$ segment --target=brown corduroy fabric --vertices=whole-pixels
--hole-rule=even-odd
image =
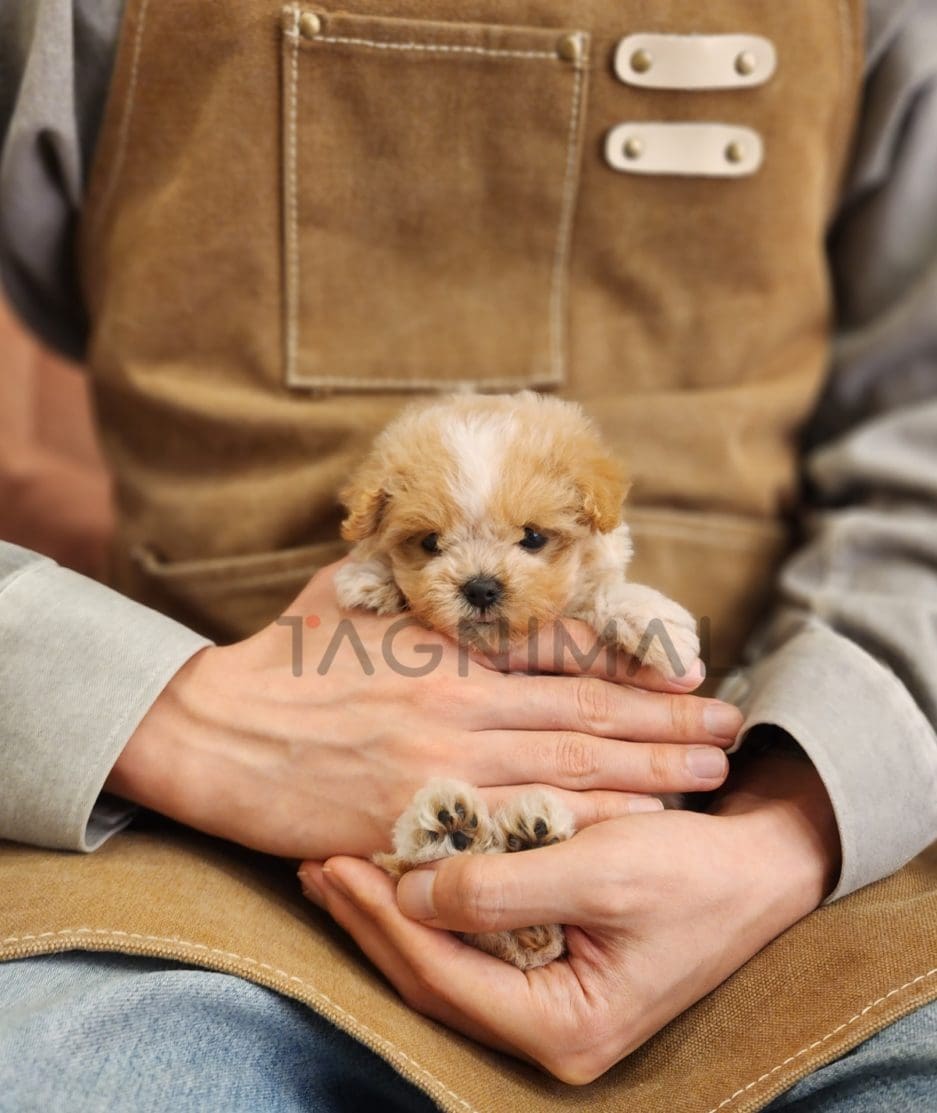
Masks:
[[[109,106],[81,230],[81,270],[92,319],[91,364],[106,450],[116,477],[120,521],[115,580],[124,591],[221,638],[237,638],[276,616],[315,568],[338,555],[336,492],[369,441],[413,390],[538,386],[580,399],[631,465],[637,578],[656,584],[709,620],[713,664],[728,668],[759,613],[788,542],[782,516],[795,499],[795,432],[809,411],[826,369],[830,308],[823,242],[856,110],[861,33],[859,0],[512,0],[346,0],[341,13],[262,0],[129,0]],[[370,1045],[449,1110],[640,1108],[643,1113],[756,1109],[798,1078],[937,993],[937,862],[925,855],[899,874],[807,918],[598,1083],[574,1091],[413,1015],[341,937],[302,902],[288,867],[167,825],[123,834],[87,858],[9,847],[0,853],[4,958],[75,948],[156,954],[240,974],[304,1001]],[[762,33],[778,47],[779,71],[759,89],[681,92],[627,88],[611,72],[617,39],[634,31]],[[611,171],[600,155],[606,130],[627,120],[739,122],[760,131],[767,151],[762,171],[748,179],[638,178]],[[298,37],[303,12],[320,15],[320,35]]]

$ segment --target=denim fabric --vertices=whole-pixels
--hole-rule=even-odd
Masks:
[[[384,1061],[301,1005],[239,978],[147,959],[107,954],[69,953],[0,964],[0,1113],[105,1113],[117,1109],[131,1113],[286,1113],[293,1110],[320,1113],[426,1113],[436,1107],[427,1097],[397,1075]],[[937,1108],[937,1003],[932,1003],[885,1029],[836,1062],[811,1074],[767,1107],[765,1113],[930,1113]]]
[[[891,1113],[933,1113],[937,1108],[937,1002],[932,1002],[882,1030],[841,1058],[809,1075],[766,1107],[763,1113]]]
[[[425,1095],[399,1077],[383,1060],[300,1004],[237,977],[152,960],[111,954],[69,953],[0,964],[0,1113],[242,1113],[368,1113],[426,1113],[436,1107]]]

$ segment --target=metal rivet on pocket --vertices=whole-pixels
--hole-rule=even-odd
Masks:
[[[639,49],[633,53],[630,59],[630,64],[633,71],[639,73],[645,73],[650,70],[653,64],[653,58],[649,51],[645,49]]]
[[[725,152],[725,157],[730,163],[737,164],[743,162],[746,156],[746,150],[743,144],[737,140],[727,145]]]
[[[750,76],[755,70],[757,66],[757,60],[754,54],[750,51],[743,51],[736,57],[735,64],[736,72],[743,76]]]
[[[573,32],[562,36],[558,41],[556,45],[557,54],[560,59],[570,62],[580,62],[582,55],[582,36]]]
[[[322,31],[322,20],[315,12],[306,12],[301,15],[299,26],[302,36],[308,39],[314,38]]]
[[[624,143],[622,147],[623,152],[627,158],[633,160],[641,157],[644,151],[644,143],[640,138],[634,137],[629,137]]]

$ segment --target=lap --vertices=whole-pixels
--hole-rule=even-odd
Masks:
[[[0,1109],[2,1113],[67,1110],[71,1113],[94,1113],[107,1109],[181,1113],[223,1111],[333,1113],[374,1108],[399,1113],[424,1113],[436,1107],[427,1097],[395,1073],[382,1059],[304,1006],[237,977],[134,956],[75,952],[0,963]]]
[[[118,1108],[134,1113],[246,1111],[253,1113],[342,1113],[372,1108],[397,1113],[427,1113],[436,1106],[375,1054],[302,1005],[238,977],[146,958],[83,951],[0,963],[0,1112],[89,1113]],[[764,1113],[874,1113],[886,1109],[928,1113],[937,1107],[937,1004],[932,1002],[873,1036],[848,1054],[811,1074],[768,1105]]]

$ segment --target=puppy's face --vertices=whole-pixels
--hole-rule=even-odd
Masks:
[[[380,437],[373,452],[342,497],[350,509],[342,535],[389,561],[396,582],[415,616],[425,624],[457,638],[495,643],[505,635],[513,642],[527,635],[531,621],[544,622],[562,613],[570,597],[590,538],[618,526],[625,487],[620,470],[577,407],[556,399],[526,394],[509,397],[462,397],[403,414]]]

